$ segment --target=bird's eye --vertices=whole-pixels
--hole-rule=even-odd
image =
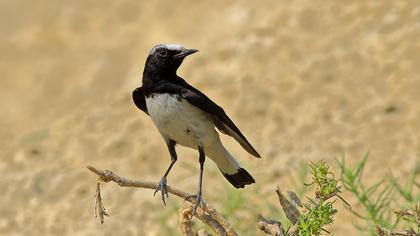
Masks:
[[[158,54],[159,52],[159,56],[164,57],[165,57],[169,54],[168,53],[166,49],[163,49],[159,50]]]

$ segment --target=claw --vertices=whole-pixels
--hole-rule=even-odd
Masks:
[[[156,193],[160,191],[161,193],[161,197],[164,204],[166,206],[165,198],[165,194],[166,194],[166,198],[168,198],[169,197],[168,192],[167,186],[167,182],[166,178],[162,178],[159,183],[154,193],[154,197],[156,194]]]
[[[200,192],[195,196],[190,196],[193,197],[197,198],[195,200],[195,202],[194,207],[193,207],[191,215],[191,220],[192,218],[195,214],[196,213],[196,209],[197,209],[199,205],[203,210],[204,212],[205,207],[205,203],[202,198],[202,194]]]

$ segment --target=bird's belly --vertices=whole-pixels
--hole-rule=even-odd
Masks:
[[[218,138],[218,134],[214,129],[214,124],[208,115],[203,111],[192,105],[178,95],[162,94],[154,94],[145,100],[149,114],[152,120],[159,130],[163,137],[173,140],[177,143],[186,147],[197,148],[197,146],[207,146],[214,142],[214,140]]]

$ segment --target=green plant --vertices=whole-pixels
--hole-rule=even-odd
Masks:
[[[420,166],[416,165],[414,170],[410,175],[408,179],[404,185],[398,183],[398,179],[392,175],[392,172],[390,175],[389,181],[392,186],[405,201],[409,203],[414,203],[420,199],[420,192],[419,190],[417,193],[413,193],[415,188],[420,188],[420,187],[419,183],[415,182],[420,172]]]
[[[302,215],[299,219],[297,224],[298,228],[298,235],[306,236],[313,235],[320,235],[322,231],[327,231],[323,227],[332,223],[333,221],[333,217],[337,211],[333,207],[333,202],[323,202],[317,203],[311,200],[309,204],[305,204],[306,209],[306,213]]]
[[[400,185],[395,177],[391,173],[390,177],[384,177],[370,185],[366,185],[363,181],[363,173],[368,157],[367,153],[358,164],[353,168],[349,167],[345,162],[344,159],[338,162],[341,172],[341,180],[346,191],[351,193],[356,197],[358,204],[362,205],[362,210],[356,211],[350,208],[349,209],[353,215],[363,220],[364,224],[355,224],[356,228],[363,232],[366,232],[370,235],[377,235],[377,228],[393,230],[399,225],[401,217],[396,217],[392,210],[396,207],[398,207],[410,205],[420,200],[419,194],[414,194],[414,188],[416,185],[416,178],[418,175],[418,171],[416,170],[412,173],[408,181],[404,186]]]
[[[311,162],[310,167],[312,178],[312,182],[305,185],[315,185],[316,187],[315,195],[316,195],[315,199],[308,198],[309,202],[305,206],[306,210],[301,216],[297,224],[299,235],[305,236],[314,235],[320,235],[322,231],[326,231],[323,227],[332,223],[333,221],[333,216],[338,212],[333,207],[333,203],[336,202],[329,199],[336,196],[342,198],[337,194],[341,193],[341,187],[329,167],[324,160],[322,160],[316,163]]]
[[[308,202],[302,205],[301,201],[294,192],[289,192],[289,200],[281,193],[279,187],[276,191],[279,198],[280,204],[291,226],[286,230],[284,230],[285,224],[278,221],[268,220],[261,216],[259,218],[259,228],[263,231],[272,235],[297,235],[302,236],[319,235],[323,232],[329,232],[323,228],[328,225],[332,224],[333,218],[337,211],[333,206],[336,197],[342,199],[339,195],[341,192],[341,187],[338,181],[330,170],[329,166],[323,160],[309,165],[312,177],[312,182],[306,185],[316,187],[314,198],[308,198]],[[300,210],[297,208],[304,208]]]
[[[394,235],[409,236],[416,236],[420,235],[420,202],[418,202],[415,206],[410,209],[408,209],[398,210],[394,212],[397,216],[397,217],[402,219],[406,224],[405,230],[398,230],[392,229],[394,230],[385,229],[379,226],[376,227],[376,234],[380,236],[390,236]]]

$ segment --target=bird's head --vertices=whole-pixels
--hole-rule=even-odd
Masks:
[[[150,70],[150,72],[159,73],[159,74],[176,73],[177,70],[182,63],[185,57],[199,51],[196,49],[187,49],[180,45],[174,44],[158,44],[151,49],[146,62],[146,66],[145,70]]]

